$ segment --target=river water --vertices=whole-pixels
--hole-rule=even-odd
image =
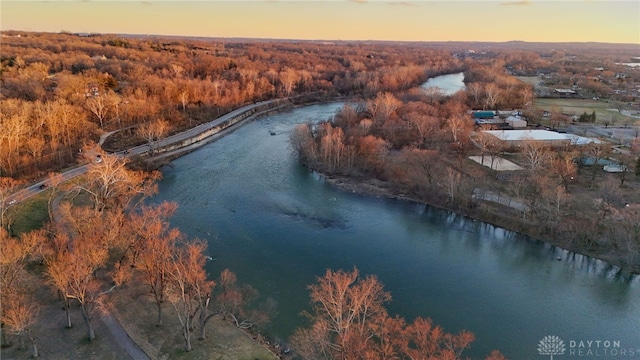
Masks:
[[[464,82],[464,73],[460,72],[461,73],[456,73],[438,76],[437,77],[429,78],[429,80],[420,86],[425,89],[435,87],[439,88],[441,92],[445,95],[452,95],[458,91],[466,88]]]
[[[598,261],[580,256],[572,256],[563,251],[486,224],[469,220],[451,213],[404,201],[362,196],[335,189],[297,163],[288,146],[288,133],[296,123],[323,120],[335,113],[340,103],[304,107],[247,124],[225,137],[175,161],[164,169],[159,193],[152,201],[174,200],[180,206],[171,223],[190,236],[208,241],[210,254],[215,260],[208,262],[208,270],[213,278],[225,267],[237,273],[240,281],[254,285],[263,296],[273,297],[278,303],[278,313],[268,331],[271,336],[285,341],[304,320],[299,313],[309,307],[307,287],[328,268],[351,270],[355,266],[364,274],[376,274],[394,298],[388,305],[389,312],[410,319],[416,316],[430,317],[451,333],[466,329],[476,333],[476,342],[464,353],[474,359],[482,358],[493,349],[499,349],[511,359],[544,359],[537,351],[538,343],[547,335],[558,335],[566,345],[565,358],[570,357],[570,341],[604,340],[619,341],[621,348],[636,349],[640,358],[640,285],[638,280],[615,277],[615,270]]]

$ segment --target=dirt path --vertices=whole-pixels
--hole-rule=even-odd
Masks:
[[[110,314],[108,313],[102,317],[101,321],[105,324],[116,343],[126,351],[130,355],[132,359],[137,360],[148,360],[150,359],[131,338],[122,327],[118,321]]]
[[[109,332],[108,338],[112,340],[115,344],[111,347],[119,347],[125,351],[133,360],[151,360],[131,338],[113,315],[109,312],[105,312],[102,317],[98,318],[98,322],[103,323],[95,325],[104,325]],[[63,222],[63,218],[60,213],[60,202],[66,195],[75,190],[74,188],[56,197],[52,203],[52,212],[54,221],[63,226],[67,226]],[[117,351],[119,349],[113,349]]]

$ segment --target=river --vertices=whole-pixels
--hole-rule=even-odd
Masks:
[[[464,82],[464,73],[460,72],[461,73],[456,73],[443,75],[427,79],[429,80],[420,86],[425,89],[430,88],[438,88],[445,95],[452,95],[458,91],[466,88]]]
[[[340,103],[304,107],[249,123],[223,138],[177,160],[163,170],[164,177],[152,202],[167,200],[178,202],[179,208],[171,223],[190,236],[208,241],[210,254],[215,260],[208,262],[208,271],[214,278],[225,267],[237,273],[240,281],[255,286],[263,297],[273,297],[278,303],[278,313],[268,331],[271,336],[286,341],[295,328],[305,323],[299,312],[309,308],[307,287],[328,268],[351,270],[355,266],[364,274],[376,274],[392,296],[388,310],[409,319],[418,316],[430,317],[451,333],[466,329],[476,334],[476,342],[464,353],[474,359],[482,358],[493,349],[498,349],[511,359],[540,359],[536,346],[544,336],[555,335],[564,340],[567,357],[571,341],[603,340],[618,341],[622,348],[640,348],[640,281],[617,278],[614,270],[597,260],[568,254],[561,250],[484,223],[469,220],[455,214],[404,201],[362,196],[335,189],[297,163],[288,146],[288,133],[296,123],[326,119],[338,110]]]

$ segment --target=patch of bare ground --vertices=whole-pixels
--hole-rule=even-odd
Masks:
[[[105,141],[102,147],[105,151],[113,152],[144,144],[146,141],[136,136],[134,127],[118,131],[108,136]]]
[[[184,351],[184,341],[181,335],[181,328],[174,310],[169,303],[165,304],[164,313],[164,326],[156,327],[156,307],[143,286],[138,281],[118,288],[111,295],[108,310],[120,323],[130,336],[151,359],[169,359],[274,360],[279,358],[264,344],[259,342],[260,337],[251,335],[237,328],[230,323],[219,318],[212,319],[207,325],[207,340],[197,340],[198,330],[192,334],[193,351],[189,352]],[[95,325],[96,340],[89,342],[79,306],[72,302],[71,316],[73,328],[66,328],[66,313],[63,307],[63,303],[51,289],[43,285],[43,280],[39,274],[42,265],[33,265],[30,270],[37,275],[31,275],[37,301],[40,308],[37,323],[33,328],[39,352],[39,358],[49,360],[118,360],[131,358],[127,352],[119,346],[104,323],[96,318]],[[11,345],[0,350],[0,359],[7,360],[32,358],[32,351],[30,341],[25,337],[23,350],[19,346],[19,340],[16,336],[5,334]]]
[[[30,280],[34,285],[35,298],[40,308],[36,324],[33,328],[39,353],[39,359],[62,360],[111,360],[128,359],[128,355],[111,337],[107,328],[101,321],[95,321],[95,327],[96,339],[90,343],[87,339],[87,332],[82,318],[81,311],[77,303],[72,303],[71,315],[73,327],[67,328],[66,312],[63,307],[63,302],[54,291],[43,285],[43,279],[38,275],[32,275]],[[32,353],[30,341],[25,338],[25,348],[20,350],[18,337],[7,334],[8,340],[13,344],[9,347],[1,349],[0,358],[4,360],[15,359],[27,359],[32,358]],[[41,265],[33,266],[31,271],[41,271]]]
[[[279,358],[267,348],[266,344],[262,344],[254,338],[258,338],[247,333],[218,316],[207,323],[206,340],[198,340],[199,331],[195,331],[192,335],[193,351],[185,352],[185,343],[182,335],[180,323],[173,308],[169,302],[164,304],[163,313],[163,325],[158,328],[156,306],[147,289],[140,281],[132,281],[117,292],[112,299],[112,312],[130,336],[151,359],[195,359],[246,360],[271,360]]]

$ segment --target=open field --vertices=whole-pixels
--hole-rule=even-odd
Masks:
[[[578,116],[586,112],[590,114],[595,110],[597,123],[603,123],[606,121],[613,121],[613,125],[640,125],[640,118],[636,118],[619,113],[615,108],[615,104],[606,100],[577,99],[559,98],[536,98],[534,102],[534,109],[552,111],[552,109],[557,109],[564,113],[573,114]]]
[[[90,343],[87,339],[87,333],[78,304],[74,302],[71,310],[72,328],[66,328],[66,313],[63,307],[63,303],[49,286],[42,286],[43,265],[33,264],[30,267],[30,281],[39,310],[36,324],[32,330],[36,340],[39,352],[38,359],[57,360],[112,360],[125,359],[129,356],[123,349],[116,345],[108,330],[101,321],[95,321],[96,339]],[[25,340],[26,349],[20,349],[17,337],[8,334],[8,340],[13,345],[0,351],[0,358],[4,360],[15,359],[26,359],[31,358],[31,345],[28,339]]]
[[[156,327],[157,317],[156,306],[149,295],[147,288],[137,281],[133,281],[115,294],[113,304],[114,314],[130,336],[145,352],[152,359],[209,359],[232,360],[275,360],[277,357],[243,331],[235,327],[228,321],[224,321],[218,316],[214,317],[207,325],[207,336],[205,340],[198,340],[199,331],[193,331],[192,338],[193,351],[186,352],[180,324],[175,311],[167,301],[163,307],[163,327]]]
[[[48,204],[48,197],[51,190],[48,190],[26,201],[19,203],[9,210],[7,215],[11,218],[15,220],[12,225],[12,232],[17,235],[28,232],[32,230],[39,229],[43,227],[45,223],[49,221]]]
[[[147,295],[148,291],[138,282],[132,281],[132,285],[125,285],[112,293],[107,306],[125,329],[151,359],[208,359],[231,360],[274,360],[278,358],[246,333],[231,324],[216,317],[207,324],[207,339],[202,341],[197,339],[199,332],[195,330],[192,336],[193,351],[189,352],[184,351],[184,341],[181,335],[181,328],[174,309],[167,302],[164,307],[164,326],[156,327],[156,306]],[[31,266],[31,277],[39,309],[38,321],[33,330],[40,354],[39,359],[64,360],[90,359],[95,360],[127,359],[129,355],[116,342],[102,321],[95,321],[96,339],[92,342],[87,341],[86,329],[77,303],[72,303],[71,315],[73,327],[69,329],[65,328],[66,321],[65,312],[62,307],[62,302],[48,286],[41,286],[42,265],[35,264]],[[13,345],[0,351],[0,359],[26,359],[31,357],[31,349],[29,341],[25,340],[26,349],[20,349],[16,337],[8,334],[8,340]]]

